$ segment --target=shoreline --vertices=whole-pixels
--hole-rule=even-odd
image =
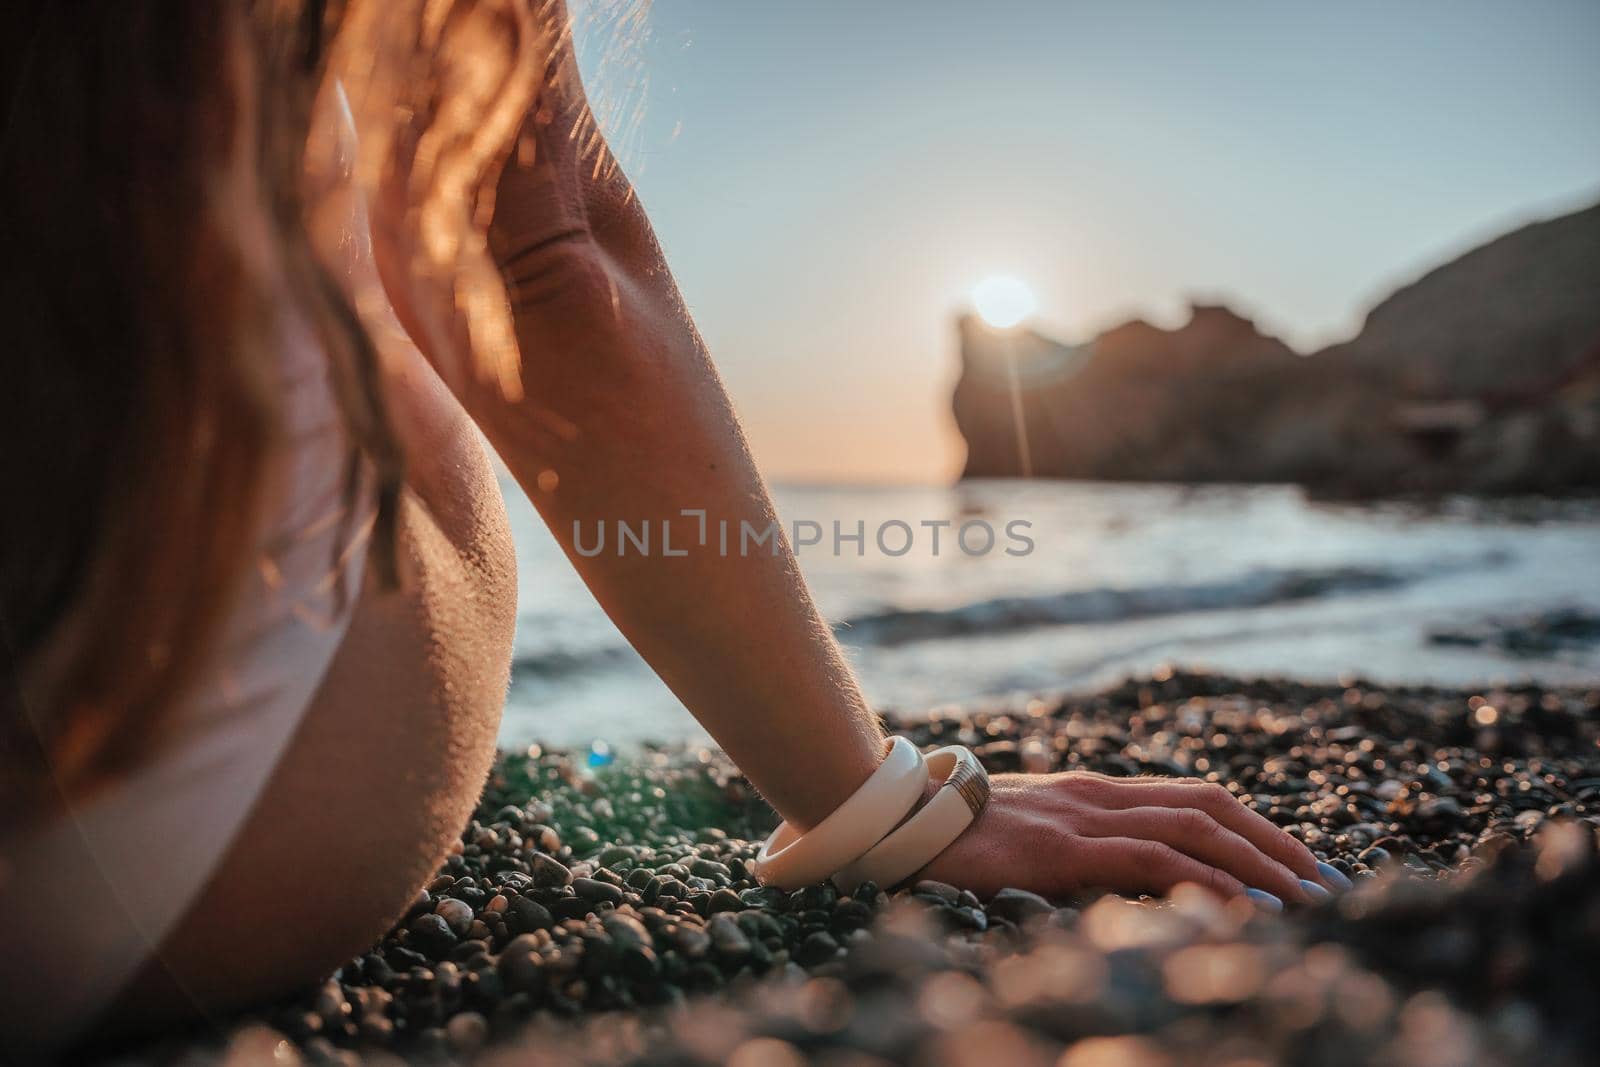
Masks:
[[[1275,916],[1189,891],[1155,903],[1090,892],[1052,901],[1010,889],[987,901],[934,882],[890,894],[871,886],[843,899],[825,885],[788,893],[755,886],[746,865],[775,817],[720,753],[678,745],[656,746],[592,771],[580,755],[540,750],[502,755],[460,848],[382,943],[316,988],[273,1009],[221,1023],[223,1040],[176,1038],[140,1049],[132,1063],[280,1062],[391,1063],[396,1055],[429,1062],[766,1064],[829,1063],[1159,1065],[1189,1062],[1225,1046],[1259,1063],[1403,1061],[1454,1065],[1540,1059],[1573,1064],[1600,1041],[1596,958],[1600,958],[1600,688],[1514,686],[1482,691],[1320,684],[1175,672],[1080,695],[890,722],[919,744],[969,743],[991,771],[1091,769],[1111,774],[1218,774],[1255,807],[1357,880],[1356,890],[1332,903]]]

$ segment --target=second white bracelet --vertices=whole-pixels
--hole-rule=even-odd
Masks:
[[[963,746],[948,746],[931,752],[926,759],[928,776],[944,775],[943,784],[926,805],[857,860],[836,873],[832,880],[841,892],[850,893],[863,881],[872,881],[887,889],[911,876],[949,847],[970,825],[988,802],[989,788],[987,773],[972,752]]]
[[[823,881],[868,851],[902,820],[922,795],[927,781],[927,769],[920,751],[903,737],[891,738],[885,759],[863,785],[824,820],[802,836],[785,821],[764,841],[753,865],[756,879],[764,884],[790,890]]]

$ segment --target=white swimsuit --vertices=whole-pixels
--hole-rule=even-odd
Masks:
[[[10,942],[0,956],[0,1033],[10,1029],[7,1016],[17,1010],[21,1031],[66,1037],[102,1010],[189,911],[246,819],[311,701],[344,635],[360,587],[372,517],[371,494],[347,517],[343,496],[348,450],[321,347],[302,322],[285,350],[281,367],[285,417],[284,489],[259,539],[259,561],[225,623],[217,664],[173,714],[177,740],[127,778],[114,783],[56,822],[6,845],[3,858],[12,868],[0,882],[0,909]],[[335,557],[343,561],[344,610],[337,605]]]
[[[286,310],[278,385],[283,414],[274,497],[257,540],[256,562],[226,620],[215,663],[173,714],[174,740],[154,758],[52,823],[5,841],[0,849],[0,927],[6,931],[0,966],[0,1060],[7,1034],[24,1034],[47,1047],[79,1036],[148,960],[191,908],[203,905],[202,892],[259,798],[320,685],[343,638],[360,589],[375,506],[369,478],[352,512],[344,501],[349,450],[322,345],[302,317]],[[356,255],[370,254],[370,237],[358,204],[348,221]],[[346,110],[340,142],[354,137]]]

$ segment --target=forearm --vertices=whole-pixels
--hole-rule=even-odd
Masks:
[[[578,357],[564,360],[551,395],[560,398],[578,434],[571,440],[543,446],[518,434],[501,434],[495,443],[602,606],[631,643],[782,815],[803,826],[815,825],[864,781],[881,757],[881,733],[828,629],[813,606],[788,544],[777,533],[774,547],[739,551],[740,523],[760,532],[776,522],[768,496],[751,462],[718,381],[697,352],[650,381],[596,375],[596,365]],[[649,531],[649,553],[619,542],[618,521]],[[700,523],[682,511],[703,508],[710,535],[699,544]],[[725,556],[715,531],[723,520],[734,533]],[[598,554],[579,554],[573,539],[581,534],[586,552],[605,539]],[[552,491],[541,488],[540,475],[550,470],[558,479]]]
[[[448,355],[469,341],[461,288],[416,283],[416,219],[409,211],[410,185],[399,182],[374,235],[392,231],[408,238],[379,256],[380,271],[406,329],[423,340],[454,332],[457,342],[429,355],[444,364],[451,387],[531,498],[597,599],[629,641],[786,819],[805,827],[817,823],[854,792],[882,760],[882,734],[827,626],[817,615],[787,541],[775,530],[769,543],[739,551],[741,524],[759,533],[775,527],[775,514],[722,387],[686,312],[644,211],[594,131],[567,36],[555,34],[546,77],[498,177],[485,239],[509,299],[516,351],[494,353],[497,363],[511,357],[520,389]],[[618,523],[649,531],[650,549],[618,548]],[[701,544],[699,520],[682,512],[702,509],[711,535]],[[734,540],[725,554],[716,535],[724,521]],[[605,548],[590,553],[603,527]]]
[[[479,420],[603,607],[642,656],[784,816],[805,827],[817,823],[864,781],[882,757],[882,734],[833,638],[814,607],[716,373],[687,322],[639,323],[628,334],[655,342],[623,350],[590,336],[564,336],[535,305],[517,314],[526,399],[514,404],[498,401]],[[649,549],[619,542],[618,522],[648,531]],[[756,534],[774,531],[766,544],[740,543],[744,528]],[[730,533],[725,553],[717,532],[724,521]],[[704,510],[705,544],[700,519],[683,511]]]

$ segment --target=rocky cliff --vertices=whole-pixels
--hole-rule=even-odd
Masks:
[[[970,317],[960,320],[962,372],[953,400],[956,421],[969,446],[965,476],[1024,476],[1177,481],[1296,481],[1324,491],[1368,494],[1417,491],[1518,492],[1600,488],[1600,211],[1597,207],[1523,228],[1481,246],[1394,293],[1371,311],[1357,339],[1304,357],[1225,307],[1195,307],[1190,322],[1171,332],[1135,320],[1078,346],[1065,345],[1024,329],[996,332]]]

